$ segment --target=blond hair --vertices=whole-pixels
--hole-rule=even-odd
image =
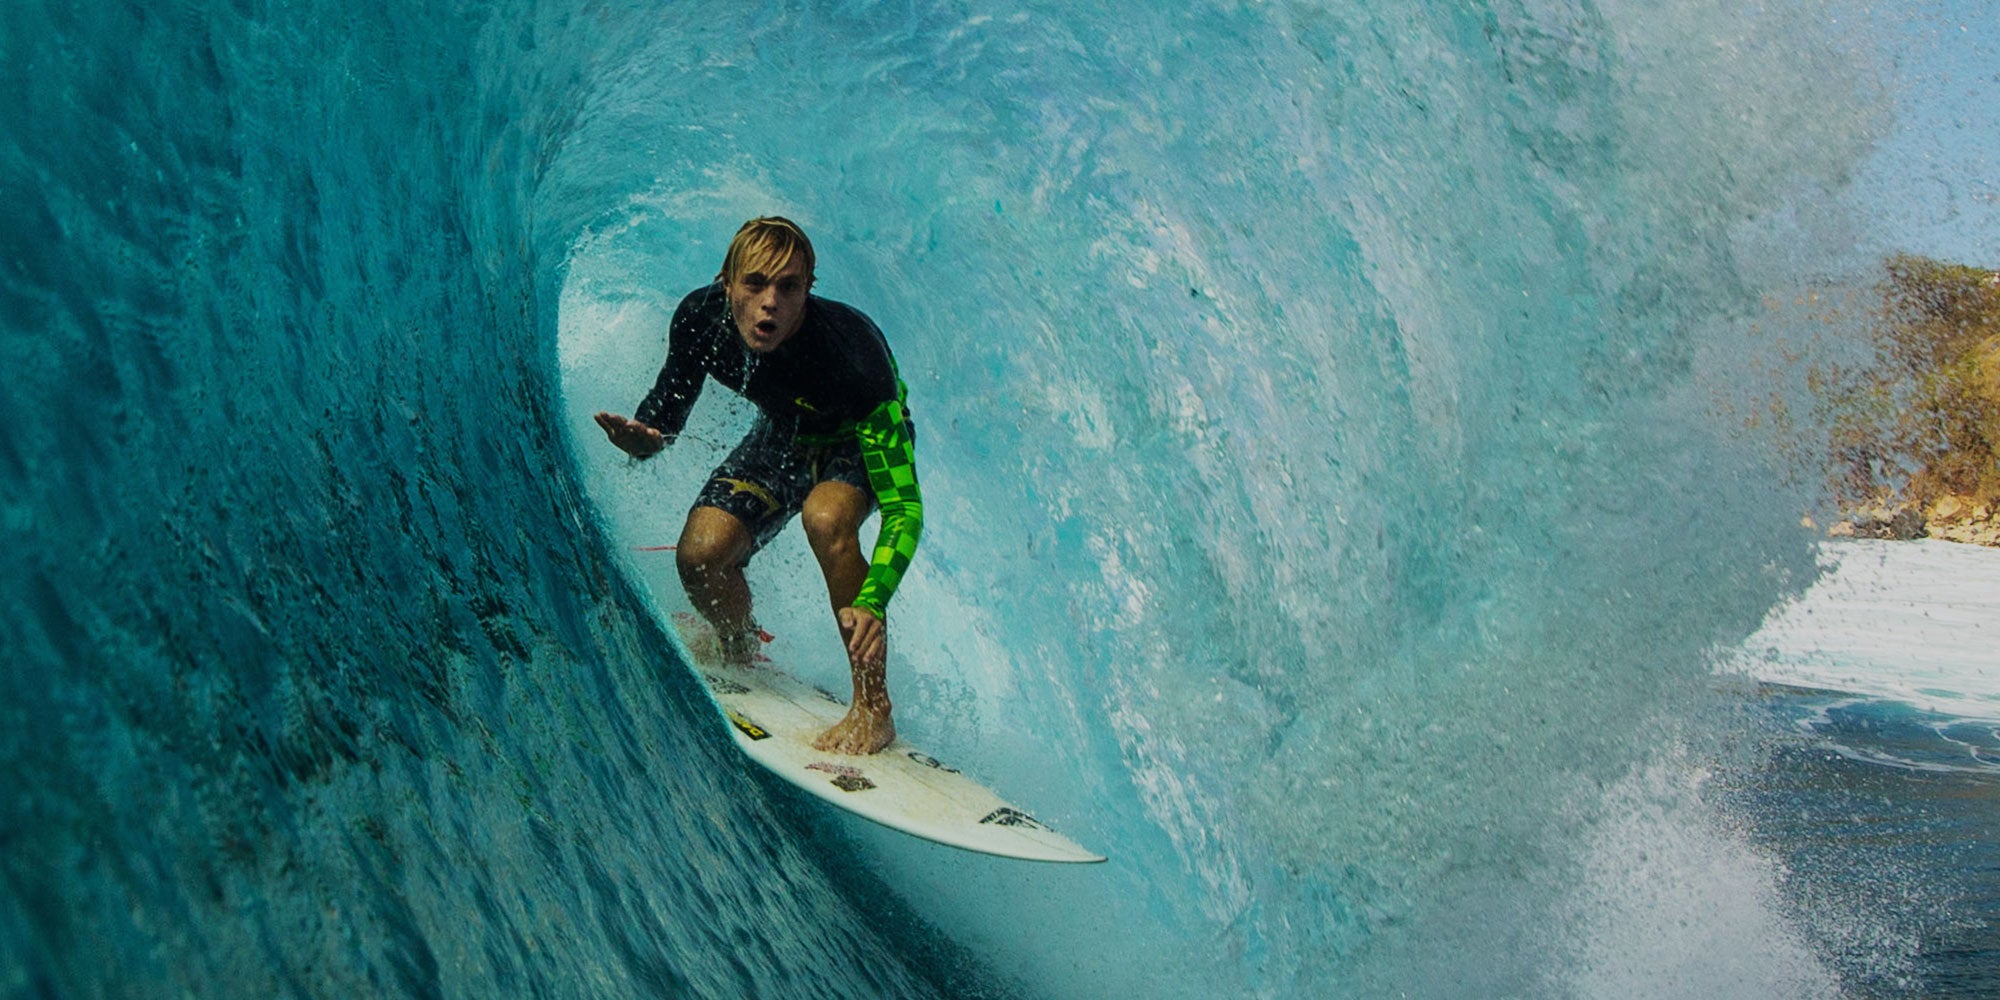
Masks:
[[[766,275],[775,275],[789,265],[794,258],[802,255],[804,277],[809,288],[813,280],[816,258],[810,241],[795,223],[782,217],[768,216],[753,219],[743,224],[729,245],[718,280],[730,286],[745,272],[760,272]]]

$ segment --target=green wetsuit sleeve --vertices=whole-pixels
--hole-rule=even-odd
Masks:
[[[923,527],[922,498],[916,475],[913,439],[908,426],[906,410],[900,400],[884,402],[854,426],[868,478],[881,512],[881,524],[864,584],[853,605],[873,612],[879,618],[886,618],[886,607],[912,560]]]

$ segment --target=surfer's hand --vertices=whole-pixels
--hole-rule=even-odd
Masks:
[[[887,633],[886,623],[869,610],[857,607],[839,609],[837,616],[841,631],[845,638],[851,666],[856,669],[883,667],[886,661]]]
[[[657,429],[623,416],[606,412],[599,412],[594,417],[595,421],[606,433],[611,443],[635,458],[648,458],[665,448],[664,435]]]

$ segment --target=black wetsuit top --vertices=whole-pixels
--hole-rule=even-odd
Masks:
[[[682,430],[708,376],[752,402],[776,430],[787,430],[801,445],[856,441],[883,516],[866,583],[854,604],[881,615],[913,556],[923,521],[904,388],[883,334],[867,316],[843,303],[808,295],[800,327],[774,351],[761,355],[748,350],[735,326],[724,286],[719,282],[686,295],[671,322],[667,358],[654,386],[636,412],[635,419],[660,431],[670,443]]]

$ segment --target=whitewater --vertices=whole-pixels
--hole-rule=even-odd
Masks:
[[[1855,782],[1789,768],[1833,716],[1745,681],[1739,651],[1822,575],[1815,491],[1775,472],[1771,447],[1715,402],[1761,389],[1739,362],[1768,295],[1821,264],[1837,193],[1884,127],[1871,58],[1841,4],[1425,3],[983,4],[71,4],[14,0],[0,16],[0,323],[0,655],[0,996],[158,996],[1813,997],[1934,991],[1923,957],[1953,885],[1844,879],[1868,849],[1790,829],[1797,789],[1838,803]],[[682,600],[665,555],[699,479],[748,424],[745,406],[712,387],[672,453],[639,465],[607,446],[588,414],[631,411],[657,371],[674,302],[713,276],[737,223],[772,212],[799,220],[817,243],[820,292],[878,320],[908,382],[927,504],[924,547],[894,606],[891,681],[901,730],[1113,860],[1083,873],[955,853],[827,813],[739,758],[665,625]],[[809,556],[794,530],[751,566],[763,624],[840,676]]]

